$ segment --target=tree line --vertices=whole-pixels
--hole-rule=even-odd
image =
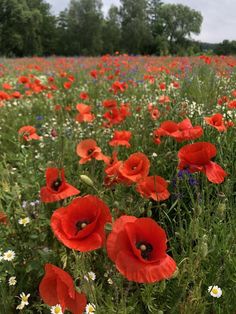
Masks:
[[[176,54],[181,55],[192,54],[200,51],[201,47],[198,42],[191,40],[191,35],[200,33],[201,26],[203,19],[201,13],[181,4],[164,4],[159,0],[121,0],[119,7],[111,5],[106,17],[102,12],[102,0],[71,0],[68,7],[56,16],[52,14],[50,4],[43,0],[0,0],[0,55],[7,56],[31,56],[36,55],[40,56],[57,55],[65,56],[86,55],[94,56],[108,53],[113,54],[117,51],[132,54],[152,54],[161,55]]]

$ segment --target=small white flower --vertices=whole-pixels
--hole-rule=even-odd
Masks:
[[[16,308],[17,310],[21,310],[25,307],[25,303],[21,302]]]
[[[107,281],[111,286],[113,284],[113,280],[110,278],[109,277]]]
[[[29,304],[28,300],[30,296],[30,294],[27,294],[27,296],[24,292],[20,294],[21,302],[22,303],[24,303],[24,305],[28,305]]]
[[[6,251],[3,255],[3,260],[8,261],[12,261],[15,257],[15,252],[11,250]]]
[[[13,276],[9,278],[8,282],[9,286],[15,286],[17,282],[16,277]]]
[[[209,286],[208,288],[208,292],[210,292],[210,295],[217,298],[220,298],[222,294],[222,292],[221,288],[220,288],[217,286]]]
[[[154,152],[152,155],[152,157],[157,157],[157,153]]]
[[[51,313],[54,314],[63,314],[61,305],[59,304],[55,305],[57,306],[52,306],[51,309]]]
[[[25,226],[29,223],[30,223],[30,218],[28,217],[24,217],[26,218],[20,218],[18,221],[19,224]]]
[[[93,303],[89,303],[88,305],[87,303],[85,310],[86,310],[86,314],[93,313],[95,313],[95,305]]]
[[[88,281],[90,280],[93,281],[96,279],[96,274],[93,272],[88,272],[88,276],[84,276],[84,279]]]

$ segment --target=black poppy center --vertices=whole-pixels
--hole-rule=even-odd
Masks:
[[[53,182],[52,186],[51,186],[53,190],[58,191],[62,183],[62,181],[58,178],[57,180]]]
[[[77,232],[78,232],[82,230],[87,227],[87,226],[89,223],[89,221],[85,220],[81,221],[78,221],[76,224]]]
[[[150,255],[151,251],[152,253],[153,248],[151,244],[146,242],[139,242],[137,243],[136,244],[136,248],[140,250],[141,252],[141,254],[142,258],[147,259],[149,259]]]
[[[94,152],[94,148],[93,150],[92,148],[88,150],[87,153],[89,155],[90,155]]]

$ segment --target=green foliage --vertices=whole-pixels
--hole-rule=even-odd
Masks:
[[[148,25],[147,2],[146,0],[121,0],[121,8],[120,12],[121,16],[122,45],[122,46],[128,53],[132,53],[137,54],[145,51],[145,48],[148,44],[151,39],[151,34],[150,29]]]
[[[224,40],[223,42],[219,44],[215,47],[214,48],[214,52],[219,55],[236,55],[236,42],[235,40],[231,41],[228,40]]]
[[[179,48],[178,46],[186,48],[187,44],[186,38],[190,38],[191,34],[199,34],[201,26],[203,19],[201,13],[181,4],[166,4],[161,6],[159,14],[159,23],[158,27],[161,31],[161,35],[164,41],[168,41],[169,45],[170,53],[174,54],[178,54]]]
[[[199,51],[195,43],[190,40],[191,34],[199,34],[202,21],[202,17],[200,13],[186,6],[178,5],[163,4],[160,0],[122,0],[119,7],[111,6],[107,17],[103,17],[102,6],[102,0],[71,0],[67,9],[61,12],[56,16],[52,15],[50,5],[44,0],[0,0],[0,54],[4,56],[63,55],[67,56],[80,55],[98,55],[106,53],[114,54],[117,50],[133,54],[153,54],[162,55],[173,54],[186,55],[193,54]]]

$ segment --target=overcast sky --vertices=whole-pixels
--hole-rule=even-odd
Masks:
[[[181,3],[188,6],[201,12],[203,16],[203,22],[202,27],[201,34],[195,38],[204,42],[216,43],[221,41],[225,39],[236,40],[236,0],[163,0],[163,2],[168,3]],[[68,0],[47,0],[52,6],[54,13],[57,13],[66,8],[70,1]],[[103,0],[103,4],[104,12],[107,12],[111,4],[119,5],[119,0]]]

